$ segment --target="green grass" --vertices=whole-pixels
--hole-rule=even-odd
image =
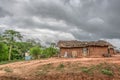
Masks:
[[[97,73],[95,72],[100,73],[101,73],[105,75],[112,76],[114,75],[114,71],[113,73],[112,69],[111,65],[107,64],[109,63],[101,63],[97,65],[93,65],[88,67],[82,67],[80,68],[81,72],[87,73],[87,74],[91,75]]]
[[[106,75],[113,76],[113,71],[106,69],[102,69],[101,72]]]
[[[24,61],[26,60],[12,60],[10,61],[0,61],[0,65],[12,63],[17,62]]]
[[[90,68],[86,67],[81,67],[80,71],[81,69],[81,71],[90,75],[93,75],[94,69],[93,67],[88,67]]]

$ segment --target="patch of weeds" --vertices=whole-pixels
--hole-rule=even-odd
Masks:
[[[89,72],[89,68],[85,67],[83,67],[82,66],[81,71],[87,73]]]
[[[21,60],[17,60],[5,61],[0,61],[0,65],[2,65],[12,63],[16,62],[25,61],[23,59]]]
[[[50,63],[47,64],[42,66],[42,70],[47,70],[51,68],[52,68],[52,64]]]
[[[65,65],[63,64],[59,64],[56,69],[59,70],[60,70],[64,69]]]
[[[101,67],[102,69],[103,63],[101,63],[95,66],[100,69]]]
[[[36,72],[36,76],[44,75],[47,74],[47,71],[40,70]]]
[[[45,65],[44,64],[41,68],[40,67],[36,73],[36,77],[38,75],[44,75],[48,73],[50,68],[51,70],[52,68],[52,64],[50,63]]]
[[[6,67],[5,66],[4,71],[9,72],[13,72],[13,69],[9,68],[10,67]]]
[[[97,66],[93,65],[89,67],[81,67],[81,71],[90,75],[93,75],[96,70],[97,70]]]
[[[94,69],[93,67],[87,68],[89,67],[81,67],[81,71],[90,75],[93,75]]]
[[[63,65],[65,64],[61,64],[57,67],[62,68],[66,67]]]
[[[106,75],[113,76],[113,71],[112,71],[108,69],[102,69],[101,72]]]

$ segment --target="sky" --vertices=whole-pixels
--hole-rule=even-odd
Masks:
[[[120,0],[0,0],[0,32],[2,32],[7,29],[12,29],[18,31],[28,39],[32,38],[39,39],[43,45],[51,42],[56,42],[60,40],[83,40],[87,41],[100,40],[105,40],[111,43],[115,46],[119,48],[120,48]]]

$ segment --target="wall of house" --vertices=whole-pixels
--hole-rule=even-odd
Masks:
[[[103,54],[107,54],[108,52],[108,47],[89,47],[89,53],[90,57],[102,57]]]
[[[60,51],[60,56],[62,56],[62,58],[67,51],[67,54],[70,56],[72,56],[72,52],[76,52],[77,53],[77,57],[82,57],[82,48],[61,48]]]
[[[108,53],[108,48],[106,47],[88,47],[88,51],[87,56],[85,56],[86,57],[102,57],[102,55]],[[72,56],[72,52],[76,52],[77,53],[77,57],[84,57],[84,53],[83,55],[83,48],[61,48],[60,51],[60,57],[61,55],[63,58],[66,51],[69,56]],[[113,50],[109,51],[112,52],[112,51]]]
[[[115,54],[114,49],[112,48],[110,48],[110,53],[111,55]]]

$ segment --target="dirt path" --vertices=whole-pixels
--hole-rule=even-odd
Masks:
[[[42,65],[50,63],[54,63],[67,62],[74,62],[78,61],[85,64],[94,64],[104,62],[112,63],[116,63],[120,64],[120,56],[115,57],[117,56],[109,58],[51,58],[43,60],[37,60],[25,61],[12,63],[3,65],[0,65],[0,68],[5,67],[19,68],[26,67],[33,67],[38,65]]]

